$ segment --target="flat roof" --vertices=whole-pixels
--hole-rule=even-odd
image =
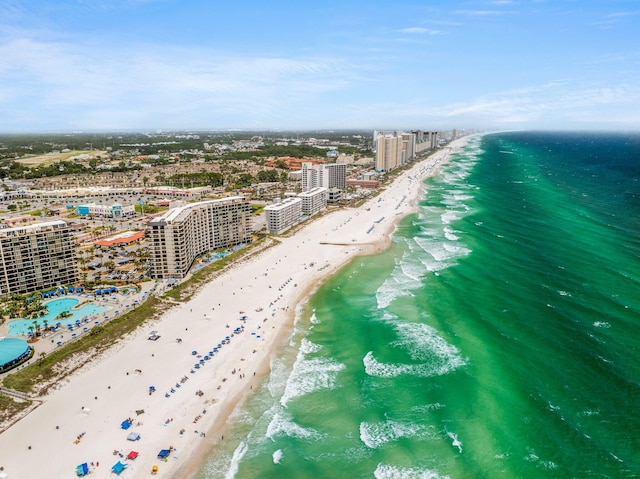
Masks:
[[[13,227],[13,228],[0,229],[0,236],[6,237],[7,236],[12,236],[16,233],[24,233],[35,232],[50,229],[57,227],[63,227],[67,226],[67,223],[61,220],[55,220],[53,221],[43,222],[29,225]]]
[[[206,204],[221,203],[230,203],[242,201],[247,200],[242,196],[236,196],[232,197],[228,197],[219,199],[208,200],[189,204],[171,209],[162,216],[153,221],[156,222],[162,222],[171,223],[177,220],[180,215],[184,212],[189,210],[194,209]]]
[[[300,202],[302,202],[302,199],[297,197],[289,197],[277,203],[269,205],[264,208],[266,210],[273,211],[277,211],[285,208],[293,204]]]

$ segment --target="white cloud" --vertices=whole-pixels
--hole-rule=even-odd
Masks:
[[[120,117],[125,127],[138,127],[151,123],[191,124],[203,123],[215,116],[221,124],[220,115],[235,116],[234,121],[254,122],[274,116],[283,115],[297,105],[315,101],[321,94],[347,89],[360,75],[357,65],[331,58],[237,57],[206,49],[197,50],[143,45],[113,51],[89,46],[39,42],[31,40],[16,40],[0,46],[0,110],[36,109],[65,112],[76,127],[89,128],[113,127]]]
[[[410,27],[399,30],[401,33],[410,34],[416,34],[433,35],[437,35],[443,33],[439,30],[437,30],[420,27]]]
[[[501,10],[457,10],[453,12],[458,15],[477,16],[499,16],[507,14],[508,12]]]

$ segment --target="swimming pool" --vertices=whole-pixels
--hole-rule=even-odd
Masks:
[[[44,303],[48,309],[48,313],[36,320],[32,319],[19,319],[8,322],[9,329],[8,336],[25,336],[29,334],[29,326],[33,326],[34,321],[37,321],[40,326],[44,328],[44,320],[47,320],[49,327],[53,327],[58,323],[67,330],[67,325],[73,325],[75,330],[77,320],[83,322],[83,318],[100,314],[110,309],[109,307],[96,305],[92,303],[88,303],[77,309],[71,309],[79,303],[79,300],[72,298],[64,298],[54,300]],[[67,311],[71,313],[70,317],[63,319],[55,319],[62,311]]]

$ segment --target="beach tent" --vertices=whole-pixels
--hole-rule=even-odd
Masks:
[[[139,454],[137,451],[132,451],[134,450],[130,451],[128,455],[127,454],[127,459],[128,459],[132,460],[137,458]]]
[[[122,462],[119,461],[111,467],[112,471],[116,473],[118,476],[127,466],[127,465],[122,463]]]
[[[164,449],[160,451],[157,456],[159,459],[163,459],[167,457],[170,453],[170,450],[168,449]]]
[[[125,430],[129,428],[131,426],[131,422],[128,420],[126,420],[121,423],[121,428]]]
[[[130,432],[127,437],[127,440],[131,441],[135,441],[140,440],[140,434],[136,432]]]
[[[87,463],[84,463],[77,466],[77,476],[80,477],[87,475],[89,471]]]

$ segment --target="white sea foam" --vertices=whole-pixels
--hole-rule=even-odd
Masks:
[[[370,350],[363,359],[363,363],[365,367],[365,372],[370,376],[374,377],[391,378],[403,375],[409,375],[421,377],[427,377],[440,376],[448,373],[464,365],[465,361],[459,357],[452,358],[451,360],[437,360],[429,363],[413,364],[394,364],[384,363],[377,361]]]
[[[321,433],[311,428],[304,428],[293,421],[283,410],[274,414],[267,428],[266,437],[272,439],[278,436],[283,435],[294,438],[302,439],[319,440],[324,437]]]
[[[444,234],[445,238],[451,241],[456,241],[460,239],[460,237],[453,233],[456,231],[449,227],[445,227],[444,230]]]
[[[611,324],[607,322],[599,321],[597,321],[593,323],[593,326],[599,328],[607,329],[611,327]]]
[[[399,338],[390,345],[402,348],[407,351],[413,360],[421,362],[417,364],[393,364],[383,363],[374,358],[373,352],[368,352],[363,361],[367,374],[378,377],[394,377],[405,374],[426,377],[443,375],[466,365],[466,359],[462,357],[460,351],[441,337],[435,329],[426,324],[420,323],[412,323],[398,322],[394,325]]]
[[[408,437],[430,439],[434,438],[434,431],[432,426],[427,426],[417,423],[407,424],[395,421],[387,421],[377,423],[361,422],[359,428],[361,441],[369,448],[374,449],[378,448],[389,442]]]
[[[282,450],[281,449],[277,449],[272,455],[273,463],[275,464],[279,464],[282,458],[283,454]]]
[[[444,267],[454,264],[455,259],[466,256],[472,251],[469,249],[454,243],[447,241],[441,241],[419,237],[416,237],[415,240],[418,245],[436,261],[444,263]]]
[[[461,217],[459,213],[455,211],[451,210],[447,210],[445,213],[441,214],[441,220],[443,224],[449,224],[454,221],[458,220]]]
[[[225,479],[233,479],[236,475],[238,471],[240,462],[243,457],[246,454],[248,447],[247,443],[241,442],[235,450],[232,457],[230,466],[225,475]]]
[[[450,476],[441,476],[437,471],[415,467],[409,468],[404,468],[396,466],[384,464],[378,464],[374,473],[374,477],[377,479],[450,479]]]
[[[458,448],[459,453],[462,453],[462,444],[458,439],[458,435],[452,432],[447,432],[447,434],[452,440],[452,446]]]
[[[299,352],[300,352],[304,355],[306,355],[314,353],[319,351],[323,348],[322,345],[316,344],[305,338],[303,338],[300,345]]]
[[[335,386],[337,373],[346,367],[342,364],[326,358],[306,358],[306,355],[317,351],[321,347],[303,338],[295,363],[287,381],[284,392],[279,402],[284,406],[292,399],[320,389],[333,389]]]
[[[398,263],[392,272],[378,289],[376,292],[377,305],[379,309],[384,309],[396,299],[402,296],[411,295],[410,291],[420,288],[423,285],[421,279],[425,272],[424,267],[409,255],[405,254],[404,256]]]
[[[399,322],[395,325],[398,336],[398,340],[393,342],[392,345],[401,347],[409,352],[412,358],[417,361],[438,361],[449,364],[453,367],[460,367],[467,362],[462,358],[458,349],[439,336],[437,330],[426,324],[420,323],[413,323]]]
[[[314,311],[310,317],[310,323],[313,324],[318,324],[319,322],[319,320],[317,318],[315,311]]]

